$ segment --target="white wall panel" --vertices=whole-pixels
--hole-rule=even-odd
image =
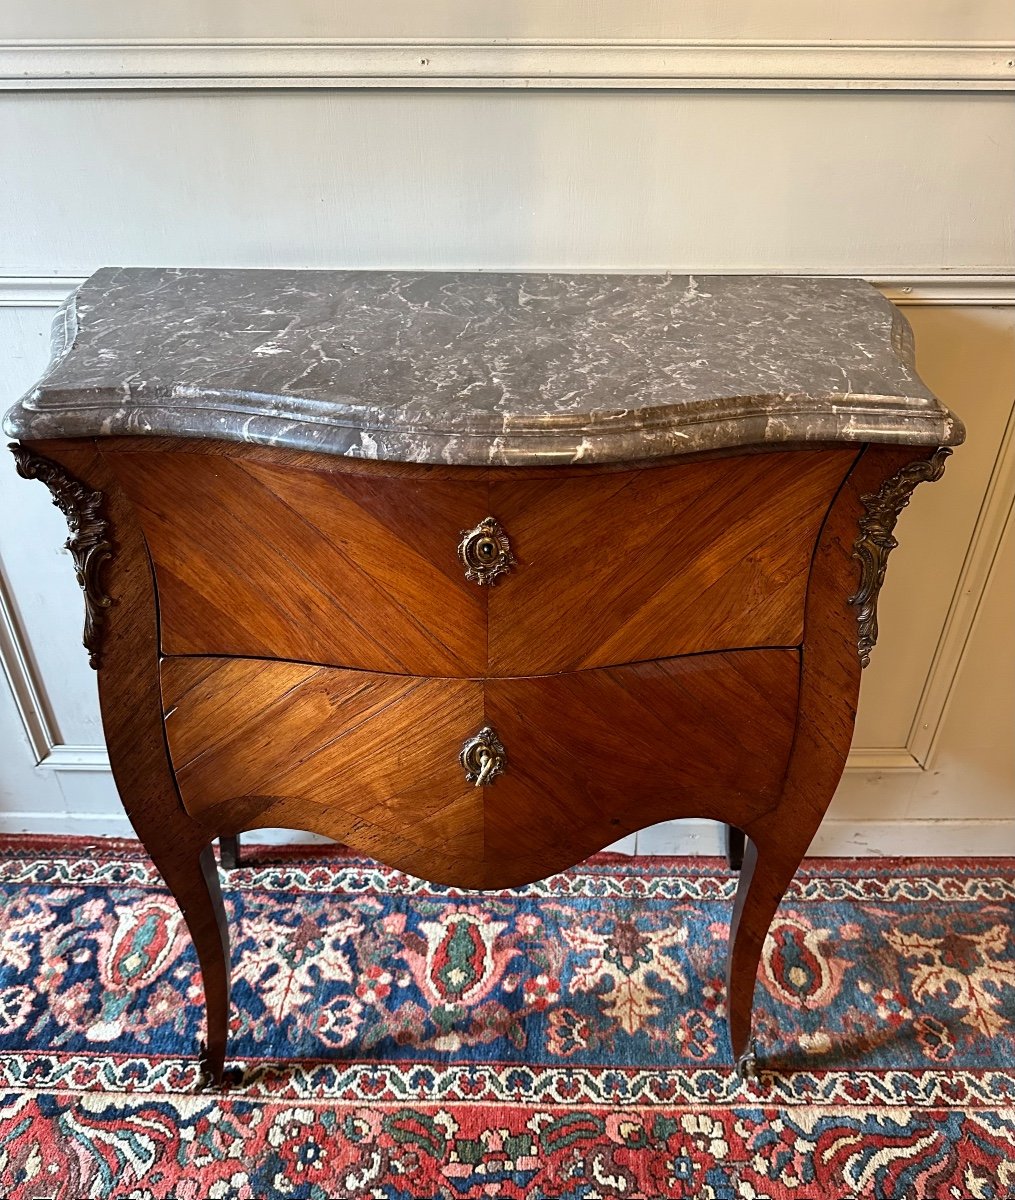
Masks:
[[[67,535],[66,523],[43,486],[29,486],[15,474],[13,462],[0,441],[0,569],[14,624],[20,636],[49,720],[60,743],[93,744],[102,741],[94,675],[81,648],[83,609],[70,554],[63,548]],[[53,308],[19,308],[0,306],[0,408],[5,409],[35,381],[49,357],[49,330],[53,316]]]
[[[821,93],[273,92],[11,93],[0,104],[2,274],[87,274],[101,264],[286,265],[811,271],[872,274],[1007,272],[1015,256],[1015,173],[1010,168],[1015,133],[1010,96]]]
[[[1015,854],[1015,655],[1011,652],[1015,609],[1015,524],[1009,499],[1007,519],[990,575],[975,615],[951,689],[935,753],[927,763],[927,769],[886,774],[855,772],[847,774],[831,809],[825,837],[839,835],[840,845],[851,839],[868,851],[918,854],[931,847],[933,853]]]

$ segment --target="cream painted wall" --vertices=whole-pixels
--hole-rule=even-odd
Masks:
[[[921,372],[966,421],[970,434],[939,485],[922,489],[902,520],[882,604],[882,640],[865,681],[851,767],[814,849],[822,852],[1015,853],[1015,703],[1010,512],[1015,491],[1015,274],[1015,124],[1009,74],[1015,19],[1010,4],[925,3],[851,4],[833,26],[826,10],[789,2],[737,6],[737,24],[708,4],[664,5],[427,5],[396,4],[338,18],[315,5],[79,5],[56,0],[44,10],[0,4],[0,190],[0,406],[12,401],[44,366],[52,310],[76,280],[104,263],[771,271],[861,275],[881,281],[914,323]],[[80,601],[62,543],[66,533],[44,490],[0,468],[0,655],[10,686],[0,683],[0,829],[126,832],[105,763],[92,676],[79,649]],[[391,46],[309,45],[291,39],[425,38],[444,55],[448,39],[527,38],[523,66],[538,86],[497,89],[490,44],[452,47],[463,74],[442,90],[416,70],[413,90],[395,90],[355,72]],[[668,38],[667,58],[651,45],[647,62],[669,73],[667,87],[621,89],[612,62],[630,63],[628,42],[575,49],[574,39]],[[638,835],[644,851],[716,847],[715,828],[673,823]],[[540,73],[561,49],[552,39],[569,39],[569,70],[586,55],[601,87],[549,88]],[[772,72],[752,91],[721,72],[774,51]],[[308,62],[321,72],[309,90],[293,85]],[[319,86],[341,68],[355,87]],[[262,77],[239,88],[254,53]],[[49,75],[55,61],[71,64],[63,81]]]
[[[716,4],[714,0],[685,0],[677,7],[669,0],[555,0],[552,4],[522,0],[510,5],[497,0],[388,0],[382,5],[296,0],[175,0],[156,5],[137,4],[135,0],[108,0],[83,6],[79,0],[49,0],[44,4],[27,5],[14,0],[0,2],[0,39],[196,38],[311,38],[718,39],[855,40],[870,41],[927,40],[951,43],[1015,39],[1015,13],[1007,0],[898,0],[865,0],[817,5],[811,0],[741,0],[735,5]]]

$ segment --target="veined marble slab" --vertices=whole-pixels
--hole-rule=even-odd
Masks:
[[[466,465],[617,462],[742,446],[818,441],[955,445],[965,437],[961,422],[938,402],[914,371],[910,326],[894,306],[864,281],[763,276],[607,275],[135,268],[106,268],[91,276],[61,310],[54,327],[54,359],[38,385],[6,415],[5,431],[20,440],[125,435],[165,435],[239,441],[383,460]]]

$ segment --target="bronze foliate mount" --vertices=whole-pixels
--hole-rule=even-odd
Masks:
[[[878,636],[877,609],[878,597],[885,578],[888,557],[898,544],[894,531],[898,517],[909,502],[913,491],[920,483],[937,481],[942,476],[946,461],[952,452],[949,448],[941,447],[928,459],[920,460],[903,468],[884,482],[877,492],[860,496],[866,513],[859,520],[860,533],[853,545],[853,555],[861,564],[860,588],[847,601],[856,608],[859,632],[857,648],[862,668],[867,667]]]
[[[83,592],[85,607],[83,643],[89,654],[89,663],[93,669],[98,669],[101,643],[101,626],[111,601],[101,585],[101,571],[106,561],[112,557],[112,547],[109,537],[109,523],[102,514],[103,493],[89,488],[68,474],[58,463],[35,454],[15,442],[9,446],[15,459],[18,472],[24,479],[39,479],[49,488],[54,503],[62,512],[67,522],[70,534],[65,545],[72,555],[77,581]]]
[[[466,579],[482,586],[494,583],[498,576],[508,571],[516,562],[511,550],[510,542],[504,529],[494,517],[489,516],[473,529],[462,531],[457,553],[464,568]]]

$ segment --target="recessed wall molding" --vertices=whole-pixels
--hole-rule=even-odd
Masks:
[[[1015,274],[955,274],[931,273],[895,276],[859,272],[852,274],[784,270],[780,274],[799,274],[822,278],[863,277],[875,284],[890,299],[901,306],[931,305],[1015,306]],[[85,280],[83,276],[62,276],[0,275],[0,307],[56,307]],[[726,267],[714,267],[693,271],[697,275],[720,274],[773,274],[769,271],[747,268],[733,271]],[[497,268],[507,270],[563,270],[567,268],[532,265],[523,267]],[[411,264],[398,264],[399,268],[413,269]],[[604,273],[623,273],[615,267]],[[381,269],[394,269],[389,263]]]
[[[57,740],[57,733],[43,698],[41,683],[29,658],[27,646],[16,617],[16,611],[4,576],[0,572],[0,665],[11,689],[17,711],[36,762],[40,763],[52,752]]]
[[[65,772],[92,771],[110,771],[110,765],[107,751],[104,745],[78,745],[59,743],[54,743],[49,751],[38,763],[38,767]]]
[[[58,731],[45,697],[45,691],[28,651],[27,645],[16,618],[15,609],[4,578],[0,573],[0,666],[10,686],[16,708],[38,767],[62,771],[109,771],[109,760],[105,745],[73,745],[60,742]]]
[[[906,745],[894,747],[855,747],[850,753],[846,769],[862,773],[922,771],[928,761],[973,620],[989,576],[992,552],[1010,508],[1015,487],[1015,413],[999,453],[967,558]],[[15,617],[15,611],[0,573],[0,667],[8,681],[38,767],[59,771],[108,771],[108,757],[102,745],[73,745],[62,743],[47,704],[44,683],[39,678]],[[904,276],[868,275],[886,295],[901,306],[930,304],[946,306],[1015,306],[1015,275],[958,275],[927,273]],[[57,307],[82,280],[79,276],[0,275],[0,307]]]
[[[821,90],[999,91],[1015,88],[1015,45],[1000,42],[729,40],[446,40],[204,39],[177,40],[0,40],[0,89],[19,90],[326,88],[606,88],[758,90],[816,89]]]
[[[867,276],[871,282],[875,283],[887,298],[900,306],[936,305],[941,306],[1015,306],[1015,275],[1006,274],[992,275],[962,275],[928,274],[896,277]]]
[[[868,773],[876,773],[886,771],[918,771],[922,769],[921,764],[907,746],[898,747],[876,747],[872,748],[856,747],[851,748],[847,762],[847,769]]]
[[[1015,511],[1015,408],[1013,404],[965,560],[914,718],[907,742],[919,764],[932,769],[937,751],[940,730],[948,707],[953,686],[982,600],[986,592],[1006,525]]]
[[[0,277],[0,306],[17,308],[58,307],[64,299],[84,281],[84,277],[54,276],[31,276],[8,275]]]

